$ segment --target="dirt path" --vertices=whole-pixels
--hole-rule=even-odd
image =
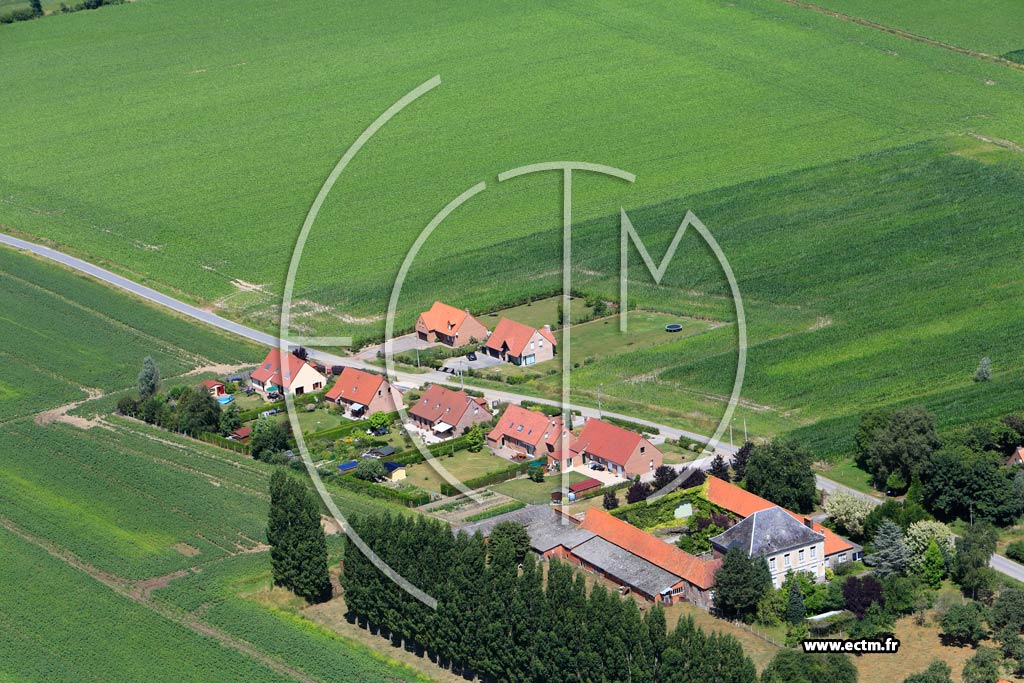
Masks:
[[[35,415],[34,420],[37,425],[45,426],[58,422],[69,424],[82,429],[90,429],[94,427],[100,427],[109,428],[100,417],[89,419],[80,416],[68,415],[68,412],[88,402],[102,397],[103,393],[98,389],[85,387],[81,387],[82,391],[86,392],[87,397],[56,408],[41,412]]]
[[[964,48],[899,29],[842,13],[798,0],[778,0],[789,5],[813,11],[845,21],[861,25],[906,39],[930,45],[963,55],[997,64],[1024,72],[1024,65],[1010,60],[1000,56]]]
[[[181,613],[165,605],[153,602],[150,598],[152,591],[165,586],[171,581],[186,575],[193,570],[186,569],[164,576],[138,581],[131,581],[103,571],[86,563],[72,553],[47,540],[28,533],[6,518],[0,516],[0,526],[51,555],[103,584],[120,595],[147,608],[162,617],[202,635],[213,638],[223,645],[241,652],[278,673],[305,683],[319,683],[319,681],[258,650],[248,643],[200,621],[192,615]]]

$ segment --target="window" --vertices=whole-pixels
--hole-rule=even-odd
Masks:
[[[770,570],[774,572],[776,569],[776,558],[772,556],[769,561]]]
[[[842,562],[846,562],[846,553],[840,553],[839,556],[839,561]]]
[[[654,469],[654,463],[653,459],[649,461],[649,467],[650,471],[653,471]]]
[[[798,560],[800,564],[804,563],[805,559],[805,550],[801,548],[798,552]]]
[[[640,453],[643,454],[645,453],[645,446],[641,446],[640,449]]]
[[[817,546],[812,546],[810,549],[810,556],[813,560],[817,558]]]
[[[788,553],[784,555],[784,567],[788,567],[787,568],[791,566],[791,554]]]

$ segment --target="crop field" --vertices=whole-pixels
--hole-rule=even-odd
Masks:
[[[258,594],[269,589],[271,582],[269,567],[265,557],[238,556],[200,574],[194,574],[154,593],[156,600],[190,612],[202,609],[203,619],[227,633],[242,638],[298,670],[319,680],[388,683],[396,681],[429,681],[412,669],[402,666],[302,616],[260,601]]]
[[[0,680],[22,683],[77,683],[88,680],[109,683],[133,683],[143,680],[155,683],[282,683],[293,679],[275,673],[238,652],[220,647],[217,643],[153,613],[0,526],[0,554],[3,558],[3,571],[0,575],[0,628],[5,636],[0,639]]]
[[[212,363],[256,363],[262,354],[256,346],[167,314],[88,279],[8,249],[0,249],[0,323],[0,355],[5,369],[0,382],[0,422],[87,397],[86,390],[105,392],[133,386],[144,356],[152,355],[166,378]]]
[[[492,179],[491,188],[450,218],[421,252],[402,299],[403,325],[445,288],[467,285],[461,304],[483,309],[529,290],[552,291],[547,277],[510,283],[504,254],[491,248],[500,239],[557,232],[560,211],[557,178],[536,176],[496,185],[495,172],[535,161],[566,157],[606,163],[638,173],[636,185],[582,175],[575,184],[574,217],[581,221],[609,214],[621,205],[631,209],[967,129],[1007,140],[1024,138],[1018,96],[1024,74],[771,0],[662,0],[638,10],[611,1],[491,6],[425,2],[344,7],[325,12],[307,0],[235,11],[195,0],[143,0],[123,6],[4,27],[0,88],[9,95],[5,124],[20,135],[2,144],[5,166],[0,172],[0,224],[42,238],[164,289],[224,305],[230,316],[270,327],[294,238],[317,188],[347,146],[388,104],[439,72],[444,84],[395,119],[349,168],[325,206],[307,248],[297,287],[298,323],[319,333],[377,331],[394,271],[416,235],[446,202],[480,179]],[[434,265],[440,259],[482,247],[490,256],[454,278]],[[557,249],[537,264],[545,273],[559,266]],[[69,63],[75,64],[75,80],[57,90]],[[116,120],[100,116],[111,101],[119,102]],[[274,25],[274,43],[251,40]]]
[[[1024,48],[1024,16],[1019,3],[1014,0],[983,0],[966,6],[956,0],[930,0],[925,3],[895,3],[884,0],[821,0],[813,4],[856,17],[963,48],[998,55]]]

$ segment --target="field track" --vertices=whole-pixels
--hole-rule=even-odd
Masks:
[[[816,12],[845,21],[857,24],[907,39],[937,47],[963,55],[998,64],[1024,72],[1024,64],[1018,63],[1000,56],[960,47],[903,30],[849,15],[798,0],[778,0],[782,3]]]

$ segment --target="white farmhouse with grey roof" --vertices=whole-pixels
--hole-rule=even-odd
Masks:
[[[825,579],[824,534],[815,531],[781,508],[777,506],[755,512],[723,533],[710,539],[717,555],[724,555],[732,547],[739,546],[751,557],[764,557],[771,573],[774,587],[781,587],[788,572],[808,572],[819,582]]]

